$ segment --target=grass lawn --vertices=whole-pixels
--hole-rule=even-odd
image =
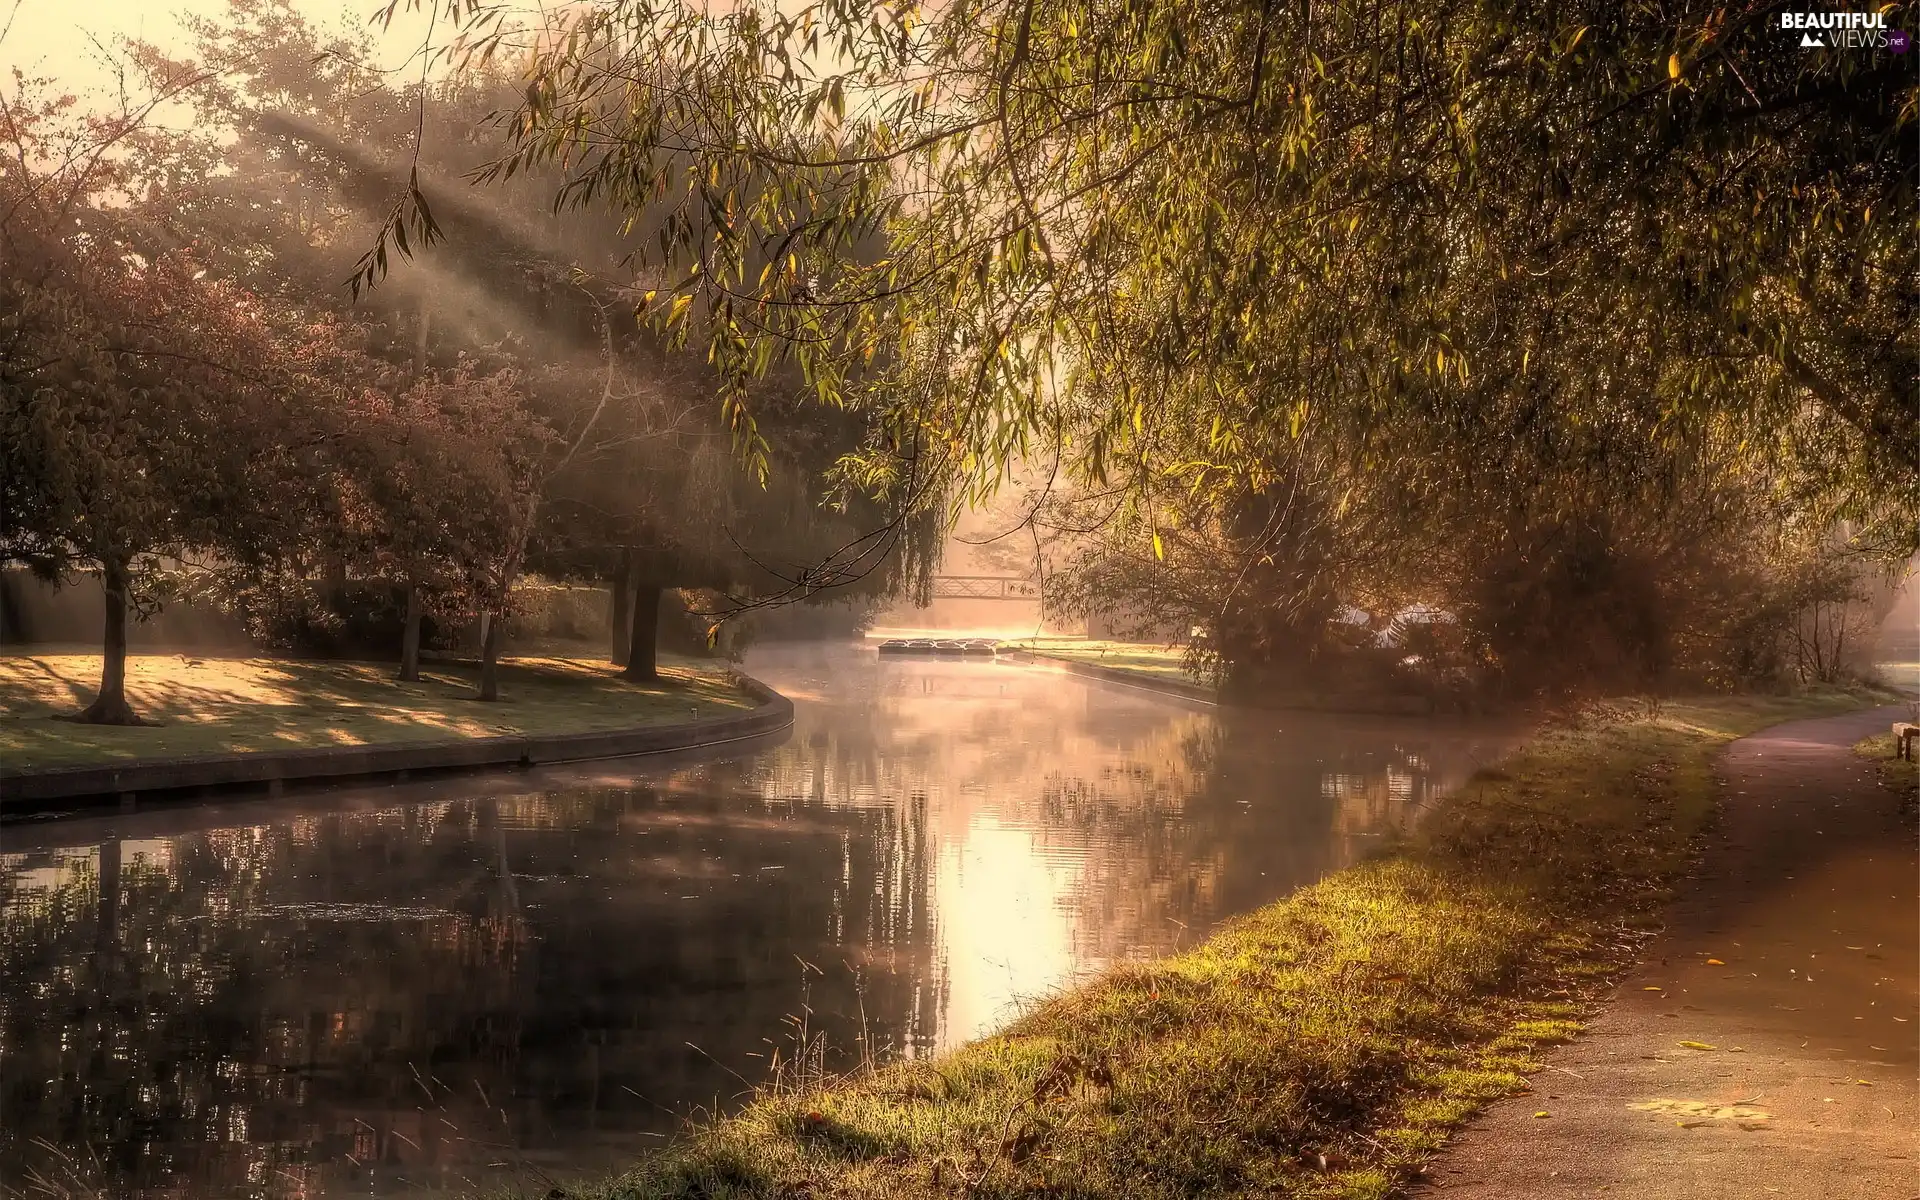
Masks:
[[[1523,1090],[1537,1049],[1573,1034],[1602,988],[1638,951],[1715,806],[1712,755],[1729,740],[1780,720],[1843,711],[1863,698],[1831,694],[1796,698],[1727,698],[1616,708],[1543,732],[1441,804],[1415,839],[1247,916],[1183,955],[1119,969],[1043,1004],[1003,1032],[929,1061],[897,1063],[838,1079],[778,1078],[739,1114],[695,1129],[616,1179],[578,1192],[631,1200],[801,1197],[1380,1197],[1408,1183],[1449,1132],[1489,1099]]]
[[[1183,648],[1150,644],[1079,638],[1027,638],[1004,643],[1028,650],[1036,656],[1091,663],[1111,668],[1160,677],[1169,677],[1190,683],[1197,681],[1185,668],[1185,652]]]
[[[51,718],[83,707],[94,696],[101,666],[98,654],[0,654],[0,763],[16,768],[76,765],[115,760],[519,734],[551,734],[622,728],[752,707],[756,702],[730,685],[716,666],[689,662],[663,666],[663,682],[648,687],[622,681],[608,663],[561,657],[521,657],[502,661],[500,703],[474,701],[477,666],[427,664],[420,684],[399,684],[392,664],[152,654],[128,657],[128,696],[136,711],[159,726],[131,728],[80,725]]]

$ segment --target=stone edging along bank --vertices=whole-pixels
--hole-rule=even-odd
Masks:
[[[413,742],[126,761],[112,764],[26,770],[0,769],[0,814],[19,817],[53,805],[124,803],[139,795],[252,785],[274,789],[295,781],[327,781],[415,772],[555,764],[701,748],[762,736],[792,726],[793,702],[758,681],[736,672],[732,681],[761,703],[749,711],[688,721],[570,734],[473,738],[454,741]]]

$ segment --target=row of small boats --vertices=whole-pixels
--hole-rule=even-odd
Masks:
[[[983,638],[962,639],[889,639],[880,643],[877,651],[883,655],[912,655],[977,656],[990,657],[996,653],[997,644],[993,639]]]

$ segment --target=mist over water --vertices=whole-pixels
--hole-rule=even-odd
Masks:
[[[576,775],[479,777],[4,831],[0,887],[0,1177],[129,1196],[391,1195],[539,1185],[621,1165],[703,1106],[726,1108],[809,1038],[835,1069],[875,1056],[929,1054],[996,1028],[1028,1002],[1115,962],[1163,954],[1196,942],[1219,923],[1355,859],[1505,744],[1493,729],[1377,719],[1216,711],[1049,672],[987,662],[888,660],[854,647],[766,647],[747,668],[797,701],[796,727],[782,746],[701,764],[606,763]]]

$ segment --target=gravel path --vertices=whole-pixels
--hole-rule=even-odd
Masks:
[[[1495,1104],[1432,1166],[1422,1195],[1481,1200],[1602,1196],[1707,1200],[1776,1196],[1828,1200],[1920,1200],[1920,904],[1915,829],[1851,744],[1901,718],[1903,707],[1780,725],[1729,746],[1721,763],[1726,802],[1700,881],[1673,909],[1668,930],[1583,1038],[1549,1056],[1531,1094]]]

